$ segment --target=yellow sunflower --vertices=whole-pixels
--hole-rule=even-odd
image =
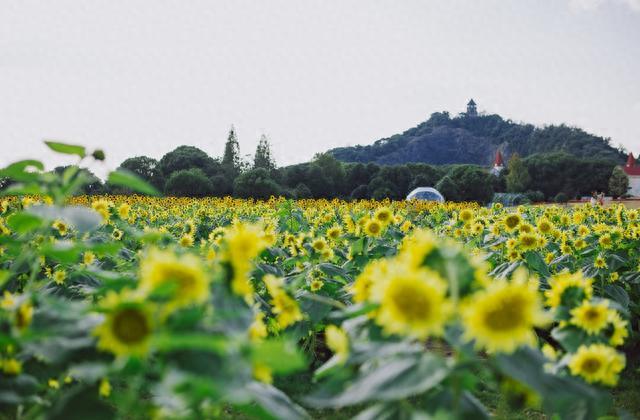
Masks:
[[[372,297],[374,301],[381,303],[376,316],[376,321],[387,334],[398,334],[423,339],[430,335],[441,335],[445,325],[453,310],[453,304],[446,298],[447,284],[437,273],[425,268],[406,267],[398,264],[389,270],[387,277],[373,284],[372,289]]]
[[[618,380],[618,375],[624,368],[626,362],[623,354],[617,352],[611,347],[601,344],[593,344],[588,346],[581,345],[576,352],[571,358],[568,366],[573,375],[580,376],[590,383],[598,382],[610,386],[614,386]]]
[[[586,331],[590,336],[598,333],[604,329],[607,325],[610,315],[607,301],[603,301],[599,303],[593,303],[585,300],[581,305],[571,310],[571,323]]]
[[[364,228],[364,232],[369,236],[375,237],[379,236],[382,232],[383,226],[381,222],[379,220],[375,219],[370,219],[365,223]]]
[[[510,353],[522,345],[531,345],[535,343],[534,327],[545,324],[548,320],[539,298],[537,282],[529,280],[526,270],[522,269],[516,272],[511,282],[504,280],[497,280],[493,282],[484,290],[477,292],[463,305],[462,316],[466,339],[475,340],[477,346],[485,348],[491,352],[501,352]]]
[[[549,278],[549,284],[551,288],[545,291],[546,304],[551,307],[555,308],[561,305],[568,306],[572,306],[576,302],[581,302],[586,299],[590,299],[593,293],[592,283],[593,279],[584,277],[583,273],[580,271],[573,273],[566,271],[562,272]]]
[[[522,219],[518,213],[510,213],[512,214],[507,214],[502,221],[502,223],[504,227],[507,232],[513,232],[518,226],[522,221]]]
[[[332,325],[328,325],[325,330],[325,340],[327,345],[334,353],[340,361],[344,362],[347,358],[349,354],[349,340],[347,335],[343,329]]]
[[[129,355],[143,356],[148,352],[150,339],[153,329],[152,317],[148,308],[141,298],[129,293],[125,293],[118,295],[112,292],[104,300],[101,305],[105,311],[105,316],[103,321],[92,333],[98,337],[98,348],[112,353],[118,356]]]
[[[203,268],[199,258],[189,254],[178,257],[174,252],[152,249],[140,263],[140,290],[146,293],[150,293],[160,287],[170,289],[173,293],[170,305],[175,308],[186,306],[191,304],[204,302],[209,297],[209,286],[210,280]]]

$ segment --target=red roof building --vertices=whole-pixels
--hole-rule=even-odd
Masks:
[[[640,165],[636,165],[636,160],[633,155],[632,153],[629,153],[626,164],[622,167],[623,171],[629,176],[640,176]]]
[[[504,166],[503,159],[503,157],[500,151],[498,150],[495,157],[494,163],[494,167],[500,166]]]
[[[495,156],[493,168],[491,169],[491,173],[494,175],[498,176],[503,169],[505,168],[504,165],[504,161],[501,153],[498,149]]]

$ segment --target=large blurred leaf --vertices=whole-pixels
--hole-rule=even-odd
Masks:
[[[226,346],[226,338],[214,336],[209,334],[183,333],[159,334],[153,338],[153,346],[159,351],[165,351],[186,350],[184,349],[194,350],[211,351],[217,353],[224,353]]]
[[[550,275],[548,266],[539,252],[526,252],[526,261],[529,268],[533,271],[545,278],[549,277]]]
[[[270,385],[254,382],[248,385],[248,389],[253,396],[256,402],[272,415],[276,419],[285,419],[290,420],[310,418],[303,408],[291,401],[286,394]]]
[[[82,385],[76,385],[64,393],[61,397],[56,399],[55,403],[51,408],[47,410],[46,418],[50,419],[71,420],[84,420],[88,419],[97,420],[107,420],[115,417],[115,406],[100,398],[97,387],[86,387]]]
[[[39,228],[43,225],[43,220],[39,217],[33,214],[26,212],[21,212],[10,215],[7,219],[7,224],[9,228],[16,232],[20,234],[24,234],[35,230]]]
[[[597,418],[607,412],[611,402],[608,393],[590,386],[580,380],[574,378],[554,376],[545,372],[544,367],[545,360],[540,352],[529,348],[524,348],[510,355],[497,355],[496,361],[500,370],[505,374],[538,392],[543,398],[544,409],[549,414],[557,414],[560,418],[581,419],[590,419]]]
[[[617,285],[606,285],[604,289],[607,296],[613,300],[618,303],[627,311],[630,301],[629,296],[625,290],[621,287]]]
[[[287,374],[302,369],[307,365],[304,357],[294,342],[291,342],[284,339],[271,339],[260,342],[254,346],[251,356],[253,362],[257,364],[262,364],[268,366],[275,374]]]
[[[35,195],[44,195],[46,191],[36,184],[25,184],[19,183],[17,184],[13,184],[4,189],[0,192],[0,196],[12,196]]]
[[[80,206],[71,206],[63,207],[55,206],[35,205],[26,210],[30,213],[51,221],[56,220],[62,220],[76,228],[81,233],[93,230],[101,225],[102,218],[98,213],[86,207]]]
[[[447,377],[449,370],[442,359],[428,352],[419,357],[409,357],[381,362],[370,370],[364,372],[347,385],[346,389],[337,395],[328,395],[322,390],[305,400],[310,404],[317,407],[341,407],[359,404],[368,401],[382,401],[403,399],[420,394],[438,385]]]
[[[108,183],[115,185],[122,186],[141,193],[154,196],[159,196],[160,194],[157,189],[135,174],[124,169],[117,169],[119,170],[110,172],[108,179]]]
[[[38,171],[44,171],[44,166],[40,161],[34,160],[24,160],[22,161],[16,162],[0,170],[0,178],[6,177],[19,182],[33,182],[38,180],[39,176]]]
[[[45,141],[45,144],[52,150],[59,153],[76,155],[82,158],[86,157],[86,151],[83,146],[75,145],[52,141]]]

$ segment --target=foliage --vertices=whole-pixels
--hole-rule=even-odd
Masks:
[[[165,191],[168,195],[187,197],[202,197],[212,195],[214,190],[212,183],[201,169],[197,168],[192,168],[190,169],[184,169],[173,172],[166,183]]]
[[[449,176],[456,185],[458,196],[458,200],[463,201],[476,201],[483,204],[488,202],[492,199],[494,192],[491,180],[492,176],[487,171],[477,167],[471,166],[459,166],[454,168],[450,171]]]
[[[514,193],[526,192],[531,182],[531,178],[528,169],[523,162],[517,153],[511,156],[508,163],[508,173],[506,176],[506,186],[507,192]]]
[[[435,188],[443,195],[446,200],[451,201],[460,201],[460,193],[458,190],[457,184],[454,182],[450,176],[446,175],[437,183]]]
[[[470,117],[464,114],[451,118],[447,112],[436,112],[426,121],[400,134],[375,141],[372,145],[336,148],[330,151],[337,159],[347,162],[375,162],[381,164],[405,164],[411,162],[421,162],[439,165],[444,164],[467,164],[490,165],[499,146],[510,154],[517,153],[523,156],[548,153],[564,152],[580,158],[593,158],[613,160],[620,163],[625,157],[623,153],[610,145],[610,139],[589,134],[582,130],[564,125],[537,128],[530,124],[521,124],[506,120],[498,115],[482,115]]]
[[[0,406],[9,417],[147,417],[220,418],[229,406],[251,418],[308,418],[305,408],[352,408],[362,418],[488,418],[489,412],[476,397],[485,392],[501,393],[517,410],[527,406],[559,418],[595,418],[616,413],[610,394],[639,341],[640,297],[637,212],[621,205],[565,207],[553,206],[481,207],[474,203],[438,203],[397,201],[257,200],[131,196],[76,196],[78,167],[70,167],[57,176],[46,172],[39,161],[21,161],[0,171],[15,181],[0,204]],[[315,375],[298,404],[271,384],[290,381],[293,374],[309,368]],[[455,169],[460,178],[477,174],[474,168]],[[265,169],[246,172],[256,179],[267,179]],[[133,185],[143,190],[150,189],[138,178]]]
[[[269,171],[274,170],[276,166],[271,151],[271,147],[269,143],[268,138],[263,134],[260,139],[255,152],[254,159],[253,168],[256,169],[261,168],[265,169]]]
[[[244,172],[235,180],[234,187],[234,192],[236,196],[244,198],[250,198],[267,199],[271,196],[276,196],[281,195],[282,191],[279,186],[270,176],[268,171],[262,167]]]
[[[625,195],[629,188],[629,178],[620,167],[616,166],[613,170],[609,179],[609,191],[611,195],[615,197],[619,197]]]
[[[208,176],[212,176],[221,172],[222,169],[220,163],[208,156],[204,151],[192,146],[180,146],[165,155],[159,160],[158,168],[165,178],[168,180],[174,172],[182,170],[197,168],[201,170]]]
[[[145,156],[136,156],[138,157],[128,158],[120,164],[120,168],[126,169],[135,174],[150,184],[159,189],[163,189],[165,180],[159,166],[159,162],[155,159]],[[170,173],[166,175],[172,175]]]
[[[222,159],[222,165],[229,176],[237,176],[240,170],[241,166],[241,159],[238,138],[234,127],[232,126],[229,131],[227,140],[225,146],[224,153]]]

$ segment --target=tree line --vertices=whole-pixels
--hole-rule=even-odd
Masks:
[[[509,160],[507,167],[498,175],[491,174],[487,167],[467,164],[457,165],[434,165],[419,163],[392,165],[381,165],[374,163],[347,163],[339,161],[330,153],[319,153],[309,162],[277,168],[268,138],[263,135],[258,144],[252,161],[242,160],[236,130],[232,127],[229,132],[222,157],[213,158],[204,151],[192,146],[179,146],[158,160],[145,156],[131,157],[122,162],[120,167],[136,174],[167,195],[195,197],[214,196],[231,196],[245,198],[267,199],[271,196],[283,196],[292,198],[393,199],[404,199],[412,189],[422,186],[434,186],[450,201],[474,201],[485,203],[491,201],[495,193],[519,193],[529,202],[550,201],[564,201],[598,191],[607,191],[618,197],[626,189],[626,175],[621,177],[615,159],[577,157],[563,152],[535,154],[523,158],[514,153]],[[89,173],[92,181],[81,192],[88,194],[127,194],[132,192],[124,188],[107,184]],[[65,170],[62,166],[55,171]]]

